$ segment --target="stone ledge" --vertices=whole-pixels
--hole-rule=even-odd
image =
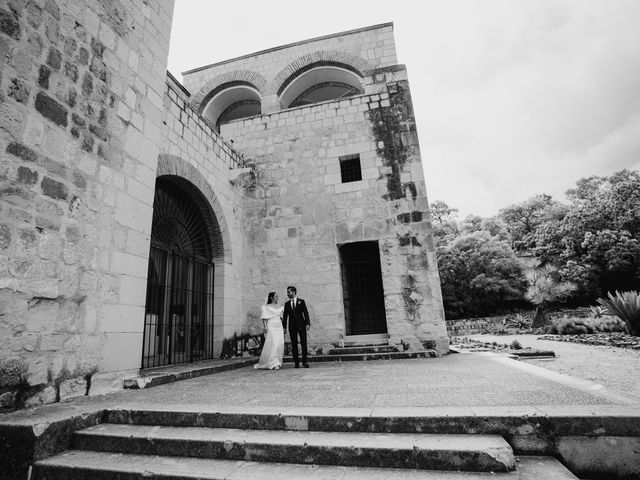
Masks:
[[[143,371],[138,376],[125,378],[123,382],[123,388],[128,389],[142,389],[179,381],[217,373],[235,369],[255,364],[260,360],[256,357],[250,357],[227,363],[200,367],[183,365],[175,367],[169,366],[166,368],[185,368],[184,370],[175,372],[167,371],[159,371],[155,373],[151,371]]]

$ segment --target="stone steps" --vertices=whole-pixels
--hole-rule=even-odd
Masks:
[[[469,480],[493,478],[520,480],[568,480],[577,478],[555,459],[532,453],[515,458],[510,442],[517,439],[507,431],[526,429],[527,421],[540,423],[539,428],[551,434],[550,425],[564,428],[559,420],[523,417],[509,419],[500,415],[483,418],[424,416],[389,411],[381,416],[354,409],[333,413],[304,408],[278,412],[263,407],[245,410],[240,407],[167,409],[160,405],[141,408],[133,405],[105,410],[99,420],[103,422],[73,433],[69,451],[37,462],[33,468],[32,480],[127,480],[153,478],[159,480],[238,479],[373,480]]]
[[[515,462],[512,449],[502,437],[495,435],[459,435],[300,431],[231,429],[225,428],[149,426],[105,423],[75,433],[72,443],[73,449],[164,456],[174,456],[269,462],[392,468],[507,472],[515,469]]]
[[[315,355],[310,355],[308,358],[309,362],[324,362],[357,361],[380,360],[408,359],[423,358],[433,358],[437,356],[436,352],[433,350],[426,350],[424,351],[382,352],[360,353],[341,354]],[[286,363],[292,363],[293,361],[292,357],[287,356],[282,360]]]
[[[172,457],[73,450],[37,463],[33,472],[32,480],[139,480],[152,478],[166,480],[245,480],[249,479],[290,480],[304,479],[309,480],[485,480],[489,479],[522,480],[576,480],[574,476],[556,460],[550,457],[522,457],[517,459],[517,471],[506,473],[441,471],[404,469],[350,467],[346,466],[294,464],[178,457]]]
[[[330,355],[337,355],[360,354],[390,353],[399,351],[395,346],[385,345],[369,345],[367,346],[339,347],[330,349],[328,353]]]

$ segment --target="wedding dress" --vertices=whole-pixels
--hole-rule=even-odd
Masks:
[[[268,304],[262,306],[262,311],[261,318],[266,321],[266,336],[262,352],[258,364],[254,365],[254,369],[279,369],[282,365],[284,353],[284,332],[281,319],[284,307],[275,306],[278,304]]]

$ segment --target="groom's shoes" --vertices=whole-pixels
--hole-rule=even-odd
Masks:
[[[304,363],[303,366],[305,368],[310,368],[310,365],[308,363]]]

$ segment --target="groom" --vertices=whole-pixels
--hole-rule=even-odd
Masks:
[[[303,368],[310,368],[307,359],[307,331],[310,327],[310,317],[304,300],[297,297],[297,290],[294,286],[287,287],[287,295],[290,300],[285,303],[283,317],[283,327],[286,332],[288,322],[295,368],[299,368],[298,343],[298,336],[301,345]]]

